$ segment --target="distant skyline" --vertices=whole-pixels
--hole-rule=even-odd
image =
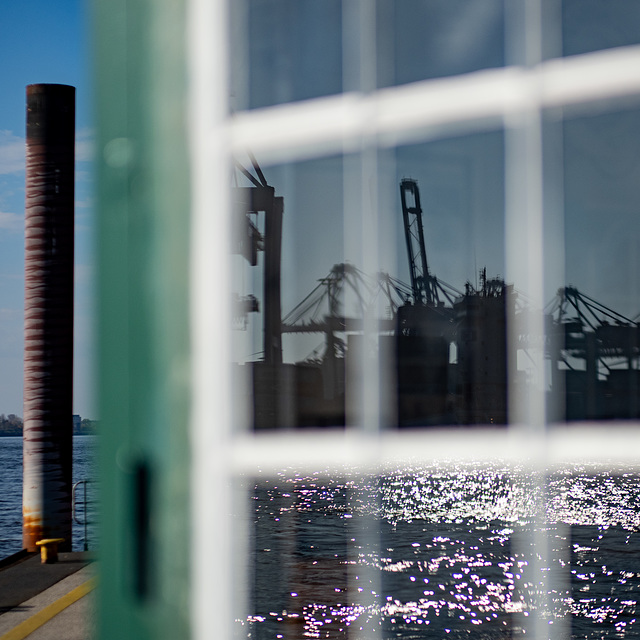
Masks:
[[[86,2],[79,0],[7,0],[0,4],[0,58],[3,62],[2,87],[0,94],[0,413],[22,415],[24,286],[25,114],[26,85],[38,83],[68,84],[76,87],[76,244],[74,393],[73,412],[89,418],[97,418],[92,391],[92,337],[93,251],[92,150],[93,132],[91,120],[91,56]]]

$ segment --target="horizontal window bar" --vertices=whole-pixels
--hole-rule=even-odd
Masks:
[[[441,462],[448,460],[486,462],[500,460],[517,464],[537,466],[549,466],[573,463],[590,464],[622,464],[640,467],[637,452],[640,448],[640,434],[635,424],[585,424],[551,429],[543,436],[534,438],[518,432],[517,428],[501,431],[481,429],[463,430],[434,429],[417,432],[382,433],[373,438],[359,432],[326,432],[303,433],[291,431],[238,437],[229,442],[229,471],[237,476],[258,472],[273,473],[284,469],[349,471],[358,470],[375,472],[399,465]]]
[[[249,147],[265,162],[288,157],[304,158],[346,151],[357,146],[363,136],[378,136],[383,145],[397,144],[420,130],[448,127],[475,128],[479,120],[497,119],[529,109],[533,106],[554,107],[640,94],[640,46],[632,46],[547,61],[533,68],[511,67],[480,71],[460,76],[419,82],[378,91],[369,95],[351,93],[234,114],[229,121],[232,152],[242,153]]]

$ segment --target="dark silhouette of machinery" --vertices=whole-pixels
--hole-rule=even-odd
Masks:
[[[282,364],[281,317],[281,298],[280,283],[282,223],[284,210],[284,198],[275,196],[275,189],[268,184],[255,158],[250,155],[256,177],[238,162],[237,167],[253,185],[249,187],[236,186],[233,190],[235,213],[234,217],[235,229],[235,243],[234,252],[243,255],[253,267],[258,264],[258,251],[264,251],[263,306],[264,362],[270,365]],[[236,299],[236,317],[241,317],[249,311],[257,311],[259,307],[254,296]],[[257,224],[251,219],[260,213],[264,213],[264,235],[260,234]]]
[[[374,278],[368,276],[351,264],[344,263],[335,265],[310,293],[284,317],[282,324],[282,334],[324,334],[324,344],[315,350],[304,360],[295,364],[295,375],[298,382],[296,426],[345,425],[345,380],[349,359],[359,359],[362,355],[362,336],[366,317],[372,318],[376,333],[393,335],[396,330],[396,318],[398,309],[410,295],[409,289],[401,282],[384,273],[380,273]],[[374,310],[378,308],[384,308],[386,317],[377,317]],[[346,299],[350,300],[350,314],[345,313]]]
[[[513,288],[498,279],[487,279],[486,270],[481,271],[481,284],[477,290],[468,282],[464,294],[439,280],[429,272],[419,189],[416,180],[404,179],[399,184],[413,299],[398,310],[398,330],[396,334],[397,404],[397,421],[399,426],[421,426],[433,424],[504,424],[507,420],[507,315],[515,312]]]
[[[250,372],[252,414],[254,429],[344,426],[346,422],[346,381],[351,362],[358,363],[352,371],[359,371],[368,350],[378,349],[378,357],[372,359],[386,367],[384,403],[379,412],[388,427],[424,427],[432,425],[506,424],[508,420],[508,392],[526,383],[526,374],[518,369],[517,353],[544,345],[545,356],[552,364],[550,399],[563,398],[562,407],[550,400],[551,419],[606,419],[639,417],[640,361],[640,330],[637,324],[571,287],[563,288],[546,311],[546,338],[519,334],[515,348],[508,349],[507,335],[517,335],[522,315],[530,312],[519,295],[502,278],[489,278],[483,268],[477,287],[467,281],[463,292],[443,282],[429,271],[419,189],[416,180],[402,179],[399,187],[411,285],[406,284],[382,272],[371,278],[349,263],[335,265],[310,293],[283,318],[281,313],[280,286],[281,243],[284,201],[267,182],[255,159],[251,157],[254,174],[238,163],[237,168],[253,186],[234,188],[235,210],[235,251],[255,267],[260,252],[264,252],[262,306],[264,346],[261,359],[246,364]],[[283,363],[283,336],[297,334],[321,334],[324,342],[306,358],[294,363]],[[257,297],[235,295],[235,325],[246,326],[248,314],[261,310]],[[264,215],[263,234],[257,220]]]
[[[640,328],[638,323],[613,310],[581,292],[575,287],[559,288],[557,295],[547,308],[547,356],[552,362],[552,388],[558,397],[565,397],[564,405],[559,408],[557,417],[569,420],[590,419],[615,419],[636,418],[640,416],[640,372],[638,368],[640,353]]]
[[[414,304],[418,306],[436,306],[441,305],[441,294],[450,304],[454,304],[451,293],[460,294],[455,289],[439,283],[437,278],[430,273],[428,266],[419,189],[416,181],[412,179],[403,179],[400,183],[400,190],[404,229],[408,255],[411,286]]]
[[[239,163],[235,165],[253,186],[233,188],[234,212],[234,252],[241,255],[253,266],[258,265],[258,252],[263,251],[263,291],[262,302],[263,336],[263,360],[251,364],[252,396],[254,400],[254,422],[256,426],[262,421],[265,426],[277,426],[283,423],[282,411],[287,405],[283,400],[291,393],[287,369],[283,366],[281,324],[281,246],[284,199],[275,195],[275,189],[268,184],[255,158],[249,154],[255,175]],[[234,322],[236,326],[246,323],[247,314],[261,309],[254,295],[244,296],[236,295],[234,301]],[[259,232],[256,220],[261,213],[264,217],[264,235]]]

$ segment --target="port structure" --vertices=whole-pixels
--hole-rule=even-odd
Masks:
[[[459,291],[445,283],[440,282],[435,276],[431,274],[428,265],[420,193],[417,181],[406,177],[400,181],[400,192],[403,221],[406,242],[413,303],[418,306],[439,306],[443,304],[442,295],[452,306],[455,297],[461,295]]]
[[[266,179],[254,156],[249,153],[255,175],[237,161],[236,168],[251,182],[252,186],[246,187],[237,186],[233,188],[234,212],[234,253],[242,255],[253,266],[258,265],[258,251],[264,251],[263,298],[263,308],[264,362],[270,365],[282,364],[281,309],[281,252],[284,199],[275,195],[275,189],[267,183]],[[254,296],[236,297],[234,307],[234,322],[237,323],[246,318],[247,313],[260,311],[258,302]],[[260,213],[264,214],[264,234],[260,233],[257,225],[252,218]]]
[[[640,327],[637,321],[630,319],[583,293],[573,286],[561,288],[545,310],[547,326],[546,356],[551,362],[551,388],[556,391],[556,397],[564,397],[564,405],[556,408],[559,417],[570,420],[585,419],[616,419],[637,418],[640,414]]]
[[[411,286],[415,305],[436,305],[439,301],[437,282],[436,278],[431,276],[428,266],[424,234],[420,196],[418,186],[415,180],[407,178],[400,181],[400,193],[404,227],[409,263]]]
[[[252,156],[254,174],[238,164],[238,168],[253,186],[233,188],[236,205],[236,251],[255,267],[259,251],[264,251],[263,328],[265,353],[260,361],[248,363],[252,383],[249,402],[253,405],[253,428],[344,426],[345,422],[345,385],[349,361],[362,361],[364,317],[376,318],[380,361],[391,373],[386,396],[394,407],[385,414],[391,427],[422,427],[441,424],[506,424],[508,420],[508,394],[520,395],[520,387],[532,383],[531,372],[519,368],[519,353],[544,349],[544,357],[551,362],[551,377],[546,380],[550,420],[615,419],[640,416],[640,329],[637,322],[625,317],[572,287],[564,287],[545,310],[545,336],[532,336],[518,330],[529,309],[525,297],[499,277],[489,278],[485,268],[480,271],[479,286],[467,282],[461,292],[429,272],[419,187],[413,178],[400,181],[400,196],[411,285],[382,272],[370,277],[349,263],[337,264],[298,305],[282,318],[280,298],[280,257],[284,204],[267,181]],[[325,334],[324,345],[296,363],[283,363],[282,345],[283,334]],[[260,304],[253,295],[236,297],[237,316],[246,320],[247,314],[259,310]],[[264,235],[254,220],[264,214]],[[514,335],[518,340],[509,348],[507,335]]]
[[[401,201],[406,242],[408,251],[411,286],[415,303],[419,305],[424,304],[435,304],[438,298],[436,289],[431,281],[427,261],[422,214],[419,191],[416,181],[409,179],[403,179],[400,184]]]

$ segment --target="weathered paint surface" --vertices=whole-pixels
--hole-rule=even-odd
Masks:
[[[60,551],[71,549],[73,330],[74,196],[75,88],[63,85],[29,85],[27,91],[25,250],[25,318],[23,476],[23,547],[35,552],[38,539],[57,537],[66,539]]]

